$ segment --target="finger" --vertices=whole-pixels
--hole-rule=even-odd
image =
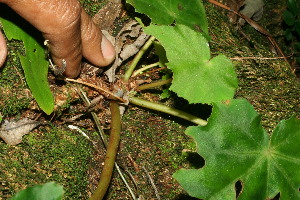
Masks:
[[[67,67],[64,75],[68,77],[76,77],[80,71],[80,64],[82,56],[80,23],[82,9],[80,3],[76,0],[16,0],[12,1],[7,1],[7,4],[20,15],[42,32],[44,36],[50,42],[48,42],[53,60],[56,65],[62,66],[62,60],[66,60]]]
[[[96,66],[107,66],[113,61],[115,57],[115,51],[114,47],[107,39],[102,33],[100,29],[94,24],[89,16],[83,11],[81,15],[81,30],[82,46],[83,56]]]
[[[5,39],[1,31],[0,32],[0,66],[1,68],[4,63],[6,59],[7,55],[7,48]]]
[[[53,60],[56,65],[62,67],[62,61],[65,60],[66,62],[66,68],[63,74],[67,77],[73,78],[77,76],[80,72],[80,65],[82,57],[82,52],[80,32],[80,24],[79,22],[75,22],[75,23],[69,26],[62,29],[66,32],[62,33],[45,33],[43,34],[45,38],[46,39],[50,41],[48,42],[51,54]]]

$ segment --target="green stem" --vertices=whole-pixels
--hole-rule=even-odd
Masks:
[[[149,65],[147,65],[139,69],[134,72],[133,71],[132,77],[136,76],[137,75],[146,70],[159,65],[160,63],[161,62],[157,62]]]
[[[168,84],[172,82],[172,79],[166,79],[168,80],[163,80],[155,82],[149,84],[145,84],[138,87],[137,89],[140,90],[144,90],[153,88],[158,87],[163,85]]]
[[[116,102],[111,102],[110,107],[112,116],[111,123],[111,131],[108,144],[107,149],[104,165],[101,174],[100,178],[99,183],[96,190],[95,191],[89,199],[90,200],[102,200],[109,186],[113,171],[116,157],[120,140],[121,122],[120,112],[119,108],[119,104]]]
[[[136,66],[145,52],[146,52],[151,45],[155,39],[154,35],[153,37],[152,35],[140,50],[135,57],[132,62],[130,66],[126,72],[125,73],[124,77],[124,81],[127,82],[131,76]]]
[[[129,100],[132,103],[136,105],[140,106],[154,110],[162,112],[176,116],[192,122],[199,125],[204,126],[207,124],[207,121],[182,111],[166,106],[162,104],[152,102],[135,97],[130,97]]]

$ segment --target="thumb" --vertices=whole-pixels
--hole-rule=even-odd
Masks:
[[[116,54],[115,51],[114,47],[108,39],[103,35],[101,31],[94,23],[88,15],[88,14],[83,11],[81,14],[81,30],[82,48],[83,56],[96,66],[106,66],[110,64],[114,59]]]

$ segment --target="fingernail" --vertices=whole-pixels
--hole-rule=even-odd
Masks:
[[[102,51],[104,58],[108,60],[109,61],[113,61],[115,57],[115,51],[114,47],[111,42],[107,39],[105,35],[102,34],[102,40],[101,45]]]

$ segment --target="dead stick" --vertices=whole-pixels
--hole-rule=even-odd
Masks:
[[[67,78],[66,79],[67,81],[79,83],[85,85],[96,89],[104,92],[114,97],[124,103],[125,103],[127,102],[123,99],[117,96],[111,92],[104,89],[96,85],[89,83],[73,79]]]
[[[292,71],[293,71],[291,66],[289,62],[281,49],[273,38],[270,33],[263,28],[258,24],[248,17],[234,10],[233,10],[227,6],[224,5],[214,0],[208,0],[209,2],[214,4],[231,12],[232,12],[241,17],[246,21],[254,28],[259,32],[265,35],[273,46],[277,49],[278,53],[282,56],[288,65],[291,70]]]

